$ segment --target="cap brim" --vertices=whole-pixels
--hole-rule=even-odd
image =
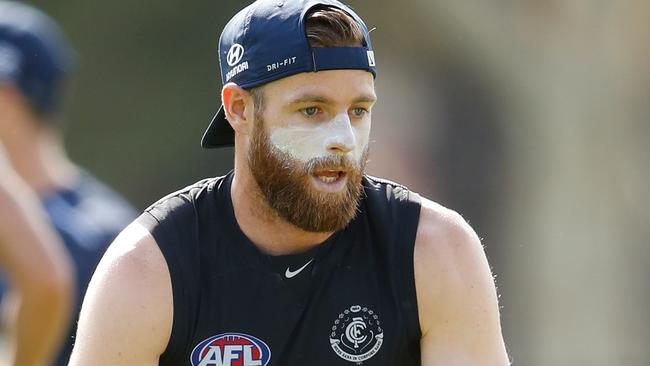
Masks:
[[[234,146],[234,132],[228,121],[226,120],[224,108],[221,106],[212,119],[201,140],[201,146],[204,148],[216,148],[221,147]]]

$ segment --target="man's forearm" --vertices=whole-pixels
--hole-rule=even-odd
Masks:
[[[62,340],[63,334],[67,329],[72,308],[74,281],[74,275],[69,256],[60,240],[48,223],[35,197],[10,170],[3,170],[0,160],[0,179],[0,218],[0,265],[8,278],[10,287],[14,294],[14,307],[9,319],[9,340],[12,351],[9,365],[32,366],[42,366],[50,363]]]
[[[15,311],[10,333],[13,359],[10,365],[41,366],[53,360],[63,340],[63,336],[67,330],[72,302],[72,289],[69,282],[64,279],[54,279],[42,284],[15,294]]]

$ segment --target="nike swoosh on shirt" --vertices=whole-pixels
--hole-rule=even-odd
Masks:
[[[291,278],[297,275],[310,264],[313,260],[314,259],[312,259],[298,269],[294,271],[291,271],[289,266],[286,270],[285,273],[285,277],[287,278]]]

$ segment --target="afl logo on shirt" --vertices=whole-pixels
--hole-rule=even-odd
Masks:
[[[335,353],[340,357],[351,362],[358,363],[370,359],[378,352],[382,345],[383,341],[383,330],[381,327],[379,316],[371,309],[358,305],[354,305],[340,314],[334,322],[330,336],[330,344]]]
[[[225,333],[210,337],[197,345],[192,352],[191,357],[191,364],[194,366],[266,366],[269,362],[271,355],[269,347],[261,340],[255,337],[249,335],[238,333]]]

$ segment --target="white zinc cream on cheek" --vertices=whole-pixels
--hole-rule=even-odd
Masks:
[[[281,151],[302,162],[306,162],[314,158],[323,157],[332,153],[328,150],[330,145],[338,143],[351,147],[352,156],[350,158],[358,164],[368,143],[370,128],[370,123],[366,122],[353,126],[347,117],[338,117],[337,119],[324,123],[316,123],[312,125],[299,124],[293,124],[283,127],[276,127],[270,131],[270,137],[271,143]]]

